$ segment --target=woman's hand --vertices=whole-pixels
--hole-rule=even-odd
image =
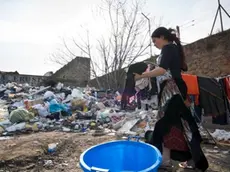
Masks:
[[[138,80],[142,78],[140,74],[134,73],[132,74],[136,75],[134,77],[135,80]]]

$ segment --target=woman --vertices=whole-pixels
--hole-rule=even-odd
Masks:
[[[160,88],[159,95],[159,105],[158,120],[156,124],[151,138],[149,142],[155,146],[160,150],[163,155],[165,151],[169,150],[170,155],[171,159],[183,162],[192,159],[196,168],[205,171],[208,167],[208,163],[204,155],[200,146],[201,141],[201,137],[198,128],[197,124],[195,122],[189,109],[186,107],[185,102],[187,95],[187,89],[186,85],[181,76],[181,71],[187,71],[187,66],[185,62],[185,58],[182,46],[179,39],[172,33],[173,29],[168,29],[161,27],[155,30],[152,35],[152,40],[155,45],[158,49],[161,49],[161,53],[157,60],[158,67],[153,70],[149,72],[146,72],[140,75],[135,73],[135,80],[142,79],[140,78],[156,77]],[[183,167],[186,167],[186,163],[182,163]],[[163,158],[163,163],[167,163],[166,162]]]

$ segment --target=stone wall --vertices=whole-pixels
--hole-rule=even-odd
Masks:
[[[55,73],[52,76],[53,79],[60,81],[67,82],[67,80],[69,84],[77,86],[86,86],[87,83],[90,79],[90,59],[88,58],[81,57],[77,57],[64,66]]]
[[[186,58],[188,65],[189,69],[188,73],[189,73],[201,76],[216,77],[228,75],[230,74],[230,41],[229,43],[230,37],[230,30],[229,30],[222,32],[203,39],[199,40],[184,47]]]

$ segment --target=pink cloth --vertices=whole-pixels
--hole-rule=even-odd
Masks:
[[[142,78],[144,79],[139,79],[141,80],[136,81],[135,85],[137,86],[135,86],[136,94],[134,96],[130,97],[129,101],[130,103],[134,100],[135,100],[137,96],[136,96],[141,89],[144,89],[141,87],[146,87],[149,83],[149,78]],[[149,72],[150,70],[150,65],[147,66],[149,67],[147,67],[145,72]]]

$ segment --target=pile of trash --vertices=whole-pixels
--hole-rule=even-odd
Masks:
[[[225,143],[230,143],[230,132],[228,132],[224,130],[216,129],[212,134],[211,132],[212,137],[213,137],[218,141],[227,142]]]
[[[120,110],[120,104],[121,96],[119,92],[105,91],[96,90],[95,88],[78,88],[64,87],[63,83],[59,83],[54,87],[33,87],[27,84],[8,83],[8,84],[0,86],[0,136],[8,136],[20,133],[24,133],[42,131],[53,131],[76,132],[88,133],[92,131],[95,136],[104,134],[133,135],[143,135],[147,129],[148,131],[155,121],[156,112],[152,111],[144,111],[138,110],[130,112],[127,112]]]

